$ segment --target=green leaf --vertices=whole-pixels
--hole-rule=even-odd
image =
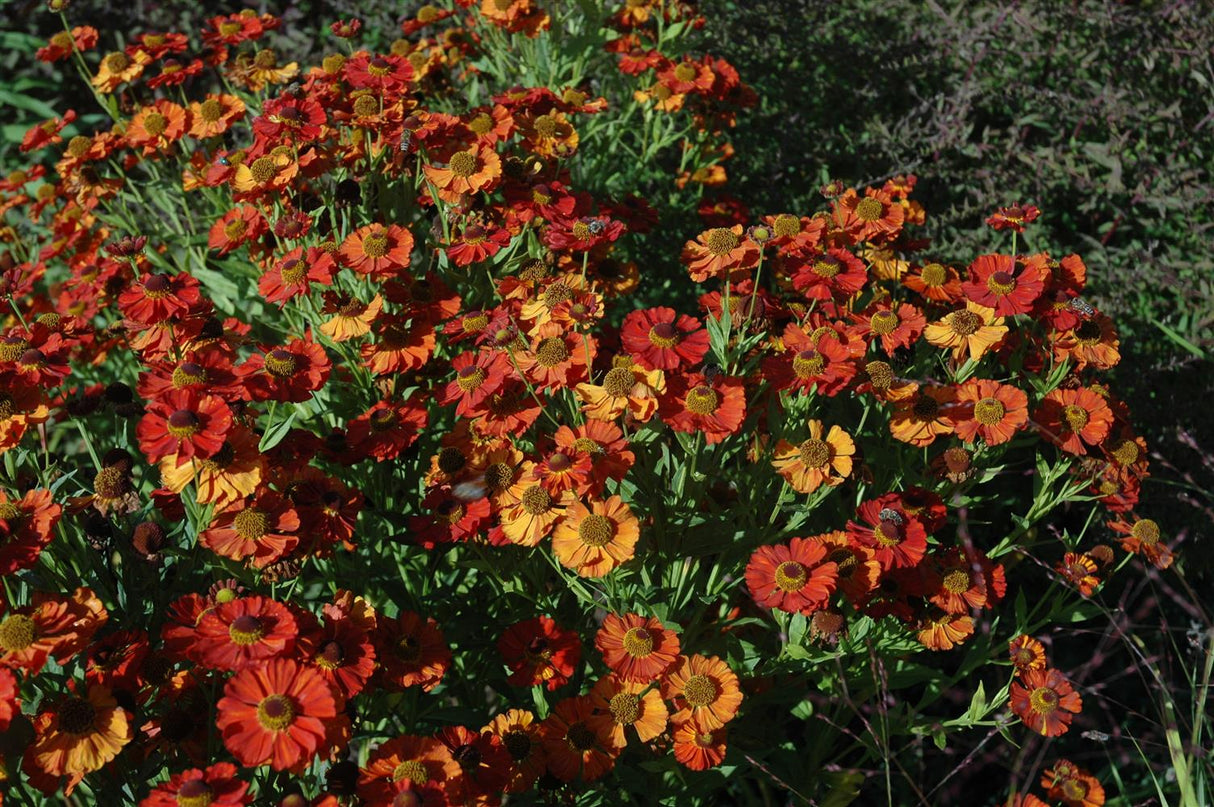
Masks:
[[[271,426],[263,436],[259,446],[259,451],[264,452],[269,450],[276,446],[287,436],[296,417],[296,412],[292,411],[287,418]]]

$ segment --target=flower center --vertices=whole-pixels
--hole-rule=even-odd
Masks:
[[[376,432],[383,432],[388,431],[395,427],[398,421],[397,413],[391,408],[386,407],[377,410],[370,415],[369,424],[372,430]]]
[[[484,478],[486,486],[492,491],[502,491],[514,482],[514,470],[509,464],[502,462],[491,464],[485,471]]]
[[[808,578],[808,572],[803,564],[793,561],[786,561],[776,568],[774,577],[777,587],[786,592],[792,592],[800,590],[805,584]]]
[[[633,627],[626,632],[622,640],[623,649],[631,656],[637,658],[642,658],[652,654],[654,647],[654,640],[652,635],[645,627]]]
[[[206,373],[205,368],[194,362],[187,361],[178,366],[174,371],[172,377],[172,383],[175,388],[181,388],[206,382]]]
[[[25,615],[19,614],[12,614],[0,622],[0,648],[7,652],[15,653],[26,649],[34,643],[36,636],[36,625],[33,619]]]
[[[1014,277],[1011,273],[1004,271],[998,271],[991,275],[987,281],[987,286],[988,290],[997,295],[1007,295],[1012,293],[1016,288],[1016,282]]]
[[[578,530],[579,539],[587,546],[598,548],[606,545],[614,539],[615,530],[613,522],[603,515],[591,513],[584,517],[579,525]]]
[[[945,267],[938,263],[929,263],[923,267],[920,276],[923,283],[926,287],[934,288],[942,286],[945,284],[947,277],[947,271]]]
[[[937,400],[926,394],[919,394],[913,405],[912,410],[915,417],[921,421],[930,421],[936,419],[939,409],[939,404]]]
[[[565,361],[571,356],[565,341],[558,337],[548,337],[541,341],[536,349],[536,357],[539,364],[545,367],[553,367]]]
[[[988,397],[981,400],[975,404],[974,413],[975,418],[979,423],[989,426],[997,424],[1001,422],[1006,412],[1006,409],[1003,403],[997,399]]]
[[[474,134],[483,135],[489,132],[493,126],[493,118],[487,113],[481,112],[466,124]]]
[[[257,719],[261,726],[270,731],[277,732],[286,730],[293,722],[295,715],[295,707],[290,698],[284,695],[275,694],[264,698],[259,704],[257,710]]]
[[[949,592],[955,594],[959,594],[964,592],[970,588],[970,577],[968,573],[963,570],[957,569],[949,572],[944,578],[942,582],[943,587]]]
[[[74,698],[67,701],[58,711],[59,727],[69,734],[85,734],[90,732],[95,728],[96,709],[89,701],[79,698]]]
[[[381,232],[376,232],[367,235],[363,240],[363,251],[366,256],[375,259],[384,257],[388,251],[388,239],[387,235]]]
[[[700,385],[689,391],[685,401],[685,408],[695,414],[705,416],[715,412],[720,402],[718,393],[709,386]]]
[[[130,488],[126,475],[119,467],[110,466],[104,468],[95,475],[94,484],[94,490],[97,496],[104,499],[116,499],[127,493]]]
[[[393,770],[391,775],[393,783],[405,780],[418,784],[424,784],[428,782],[430,778],[426,768],[422,762],[415,760],[406,760],[397,765]]]
[[[297,360],[295,355],[285,349],[277,348],[266,355],[264,363],[265,369],[270,375],[282,379],[290,378],[297,370]]]
[[[106,56],[104,60],[104,66],[111,73],[120,73],[129,67],[131,63],[131,58],[122,52],[114,52]]]
[[[546,307],[551,309],[564,302],[571,300],[573,296],[572,290],[565,283],[553,283],[545,289],[543,296],[543,302]]]
[[[596,746],[596,738],[594,732],[583,722],[580,721],[570,726],[567,732],[566,738],[569,744],[576,750],[581,753],[591,750]]]
[[[415,662],[421,658],[421,645],[415,636],[404,636],[398,642],[396,648],[396,653],[398,657],[407,662]]]
[[[604,377],[603,386],[609,396],[618,398],[628,396],[634,384],[635,379],[632,371],[626,368],[617,367],[609,371]]]
[[[455,447],[445,447],[439,452],[437,463],[439,470],[447,474],[452,474],[457,472],[463,468],[467,463],[467,459],[461,450]]]
[[[674,75],[681,82],[689,82],[696,78],[697,74],[696,68],[692,65],[685,62],[680,64],[675,68]]]
[[[552,501],[550,494],[541,487],[537,485],[533,485],[524,492],[521,498],[521,502],[524,509],[527,513],[534,515],[538,515],[546,513],[550,509]]]
[[[465,392],[470,392],[479,388],[485,381],[487,377],[487,371],[482,367],[475,365],[469,365],[458,371],[456,381],[460,389]]]
[[[185,439],[193,435],[199,430],[200,420],[196,413],[186,409],[181,409],[171,414],[167,420],[167,429],[172,436],[180,440]]]
[[[22,517],[22,510],[15,504],[11,502],[0,503],[0,519],[9,522],[9,526],[15,526],[11,523],[18,520]]]
[[[886,547],[893,547],[898,545],[903,541],[902,531],[899,525],[892,521],[882,520],[878,526],[874,529],[874,536],[879,545]]]
[[[255,507],[250,507],[243,510],[234,517],[232,526],[244,540],[256,541],[262,538],[267,534],[269,525],[267,514],[263,511]]]
[[[218,100],[212,98],[205,101],[200,105],[199,110],[200,115],[205,122],[214,122],[220,119],[223,113],[223,108]]]
[[[547,114],[538,117],[534,120],[533,127],[535,132],[542,138],[553,138],[557,135],[558,125],[557,119],[551,115]]]
[[[802,379],[815,377],[822,373],[826,364],[825,358],[815,350],[807,349],[797,353],[793,360],[792,365],[795,374]]]
[[[1120,464],[1124,466],[1131,465],[1138,461],[1141,455],[1140,447],[1133,439],[1122,439],[1110,452],[1113,458]]]
[[[689,706],[694,708],[707,706],[714,702],[718,695],[718,686],[708,675],[699,674],[690,677],[683,688],[683,696]]]
[[[738,247],[739,240],[737,235],[732,230],[725,228],[716,228],[709,231],[706,240],[706,246],[711,254],[718,257],[726,256]]]
[[[884,211],[884,205],[878,200],[872,197],[866,197],[857,204],[855,208],[855,213],[857,217],[864,221],[876,221],[882,218]]]
[[[636,722],[640,715],[640,698],[632,694],[621,692],[613,696],[609,703],[609,710],[615,722],[622,725],[630,725]]]
[[[158,137],[164,133],[168,122],[164,115],[157,112],[152,112],[144,117],[144,129],[153,137]]]
[[[255,182],[259,185],[264,185],[275,177],[277,173],[277,167],[273,158],[264,156],[254,160],[250,167],[250,171]]]
[[[470,150],[468,151],[461,151],[453,154],[449,162],[449,169],[457,176],[463,178],[469,177],[475,172],[477,165],[476,157],[474,152]]]
[[[1072,404],[1065,407],[1064,412],[1064,418],[1071,431],[1078,432],[1082,430],[1089,422],[1089,413],[1080,405]]]
[[[1060,698],[1056,691],[1048,687],[1038,687],[1031,692],[1030,697],[1030,705],[1034,712],[1043,715],[1047,715],[1055,711],[1058,707]]]
[[[283,280],[287,285],[296,285],[301,283],[305,279],[307,272],[307,268],[304,262],[299,259],[292,258],[284,262],[280,269],[280,273]]]
[[[242,219],[234,219],[226,224],[223,229],[225,237],[234,241],[243,238],[248,228],[248,223]]]
[[[980,316],[969,310],[956,311],[949,316],[949,325],[954,333],[961,336],[967,336],[976,333],[982,325],[982,320]]]
[[[887,310],[881,310],[872,315],[870,322],[871,328],[874,333],[884,336],[893,332],[899,325],[899,317],[893,311]]]
[[[892,383],[894,378],[892,369],[890,365],[883,361],[871,361],[866,364],[865,371],[870,383],[874,389],[879,391],[888,390]]]
[[[503,735],[503,742],[510,756],[516,761],[525,759],[530,755],[533,743],[528,734],[522,730],[515,729],[507,732]]]
[[[1074,333],[1078,341],[1082,344],[1089,346],[1093,345],[1099,342],[1101,337],[1101,329],[1099,323],[1093,320],[1085,320],[1076,327]]]
[[[1161,535],[1158,525],[1154,520],[1148,519],[1142,519],[1134,524],[1131,531],[1132,536],[1137,539],[1143,544],[1153,546],[1159,542]]]
[[[827,442],[812,438],[802,442],[799,447],[799,451],[802,463],[812,469],[819,469],[824,467],[830,462],[832,454],[831,446]]]
[[[178,807],[209,807],[214,799],[213,791],[206,781],[200,778],[188,780],[181,785],[177,793],[176,800]]]
[[[248,646],[257,643],[264,637],[266,630],[261,620],[254,616],[245,614],[237,617],[229,626],[229,637],[233,643],[239,646]]]

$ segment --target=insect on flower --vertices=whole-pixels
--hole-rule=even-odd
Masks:
[[[892,508],[885,507],[879,513],[879,518],[883,521],[889,521],[900,526],[904,523],[904,519],[900,513]]]
[[[1096,314],[1096,309],[1081,297],[1075,297],[1069,301],[1069,308],[1088,319]]]

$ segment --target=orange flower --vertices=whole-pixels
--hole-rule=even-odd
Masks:
[[[952,350],[954,360],[960,362],[968,358],[976,360],[1001,342],[1009,330],[1003,317],[996,317],[993,309],[967,300],[965,308],[954,311],[934,323],[927,325],[924,331],[925,339],[934,346]]]
[[[191,655],[201,666],[212,669],[235,670],[260,666],[270,659],[292,656],[300,629],[292,612],[283,604],[262,596],[248,596],[227,601],[208,611],[198,619]]]
[[[929,263],[902,278],[902,284],[931,302],[951,303],[960,299],[962,295],[960,276],[956,269],[935,262]]]
[[[218,510],[223,510],[254,493],[261,481],[265,471],[265,458],[258,449],[258,437],[246,428],[238,427],[232,430],[219,450],[211,457],[191,462],[181,462],[178,454],[171,454],[160,460],[159,469],[164,487],[174,493],[181,493],[192,481],[195,486],[195,501],[200,504],[212,504]]]
[[[795,446],[785,440],[780,440],[774,449],[773,465],[778,473],[798,492],[811,493],[823,484],[834,487],[842,483],[852,472],[856,447],[850,436],[837,425],[832,425],[823,439],[824,425],[820,420],[812,419],[808,422],[810,437]]]
[[[897,402],[889,425],[893,438],[917,447],[929,446],[938,436],[951,433],[955,428],[950,411],[956,399],[955,388],[943,386],[928,386],[918,388]]]
[[[105,767],[134,738],[129,713],[118,705],[109,688],[91,684],[85,697],[71,697],[61,700],[49,709],[41,712],[33,721],[35,738],[25,756],[25,767],[51,777],[69,777],[64,792],[67,796],[84,775]]]
[[[122,83],[133,81],[140,76],[151,60],[148,54],[141,50],[137,50],[130,54],[119,51],[109,53],[102,59],[97,73],[93,78],[91,83],[98,92],[105,94],[111,93]]]
[[[877,586],[881,575],[881,565],[876,558],[873,550],[866,546],[850,541],[846,531],[838,530],[814,536],[810,539],[825,545],[828,551],[826,561],[835,564],[837,572],[837,587],[847,599],[854,603],[862,603]]]
[[[545,769],[546,758],[539,735],[539,727],[530,711],[511,709],[494,717],[490,723],[482,728],[482,732],[488,732],[500,737],[504,746],[511,757],[510,778],[505,787],[506,793],[520,793],[528,791]]]
[[[837,583],[838,571],[837,565],[827,559],[827,545],[812,539],[792,538],[788,545],[762,546],[755,550],[745,570],[745,578],[752,597],[761,608],[777,608],[785,612],[809,614],[827,605]]]
[[[1091,389],[1086,387],[1075,389],[1056,389],[1046,395],[1036,413],[1034,418],[1046,437],[1068,453],[1083,455],[1088,453],[1088,447],[1096,447],[1103,443],[1109,432],[1114,416],[1106,400]]]
[[[696,655],[680,657],[662,682],[662,696],[673,703],[677,710],[671,717],[673,723],[681,725],[695,718],[703,728],[710,729],[721,727],[736,715],[743,699],[737,676],[722,660],[715,656]]]
[[[338,252],[342,264],[374,280],[383,280],[402,275],[401,270],[409,266],[415,241],[409,230],[398,225],[385,226],[378,223],[373,223],[352,232],[343,240]]]
[[[186,110],[179,105],[167,100],[161,99],[141,109],[131,120],[126,130],[126,140],[132,148],[142,148],[144,156],[166,151],[185,134],[187,126]]]
[[[282,193],[290,185],[299,172],[299,165],[287,150],[275,149],[265,156],[259,157],[251,162],[238,165],[232,177],[231,183],[238,201],[256,198],[263,195]]]
[[[731,280],[741,280],[758,264],[761,254],[758,246],[743,234],[743,227],[739,224],[729,228],[717,228],[708,230],[700,234],[695,241],[687,241],[682,252],[682,260],[687,266],[691,279],[701,283],[710,278],[727,277]]]
[[[1150,519],[1137,519],[1131,524],[1121,519],[1107,523],[1110,528],[1121,535],[1120,542],[1125,551],[1141,555],[1160,570],[1168,568],[1173,563],[1173,553],[1161,540],[1161,533],[1158,523]]]
[[[247,668],[236,673],[224,686],[224,696],[217,704],[217,725],[221,732],[225,746],[242,765],[252,767],[268,764],[275,770],[293,769],[300,770],[329,746],[330,726],[344,705],[340,696],[316,670],[289,659],[275,658],[261,666]]]
[[[1010,705],[1012,712],[1034,731],[1047,737],[1058,736],[1067,732],[1071,719],[1082,710],[1082,699],[1062,673],[1055,669],[1038,670],[1030,669],[1020,673],[1020,679],[1010,684]]]
[[[855,189],[850,189],[835,202],[833,212],[835,224],[857,241],[892,241],[902,229],[905,211],[901,204],[894,202],[890,194],[883,190],[867,188],[863,197],[859,196]]]
[[[1046,658],[1044,648],[1039,641],[1026,635],[1020,635],[1009,642],[1009,655],[1013,664],[1019,673],[1029,670],[1044,670],[1046,666]]]
[[[1106,799],[1106,795],[1102,785],[1091,773],[1081,768],[1068,760],[1059,759],[1042,775],[1041,786],[1047,789],[1047,796],[1060,801],[1067,807],[1102,807]]]
[[[958,412],[954,415],[956,434],[967,443],[980,436],[990,446],[1006,443],[1028,422],[1028,399],[1026,394],[1018,388],[986,379],[969,379],[957,389]]]
[[[973,619],[968,615],[951,614],[943,610],[932,616],[926,616],[919,622],[916,637],[923,646],[931,650],[938,651],[948,650],[964,642],[974,631]]]
[[[613,361],[613,367],[602,377],[600,385],[587,382],[577,384],[575,391],[582,404],[582,412],[588,419],[610,421],[617,420],[626,410],[631,419],[637,422],[647,422],[658,410],[659,398],[667,390],[662,370],[645,370],[628,356],[617,356]]]
[[[553,533],[553,549],[563,566],[576,571],[581,577],[601,577],[633,557],[639,533],[639,522],[619,496],[613,496],[604,501],[592,501],[589,507],[579,501],[571,505]]]
[[[694,718],[677,726],[673,734],[674,745],[673,750],[675,758],[688,769],[697,771],[706,770],[720,764],[725,759],[727,730],[724,726],[712,728],[705,727],[700,720]]]
[[[199,537],[199,542],[218,555],[238,561],[248,560],[255,568],[263,568],[291,554],[299,544],[300,520],[298,514],[280,494],[264,489],[253,498],[237,500],[215,514],[212,521]]]
[[[503,504],[499,515],[502,531],[512,543],[524,546],[535,546],[551,532],[556,522],[563,517],[569,504],[573,503],[574,497],[571,491],[565,490],[553,495],[528,474],[524,474],[506,493],[510,503]]]
[[[188,134],[199,140],[222,135],[237,121],[244,117],[246,109],[244,102],[238,97],[227,94],[209,94],[204,101],[191,103],[189,108],[191,121]]]
[[[597,780],[610,770],[619,751],[612,743],[611,735],[596,730],[594,704],[589,695],[561,700],[540,726],[539,735],[547,757],[548,772],[562,781],[572,781],[580,777],[585,783]]]
[[[446,804],[444,785],[462,775],[460,767],[444,744],[435,738],[409,735],[401,735],[382,744],[372,752],[366,766],[362,769],[357,788],[358,795],[369,805],[391,805],[395,796],[406,790],[415,791],[421,804]]]
[[[627,745],[626,728],[633,727],[642,743],[652,741],[666,731],[669,715],[668,710],[657,689],[645,683],[624,681],[612,674],[596,682],[589,694],[596,713],[589,719],[589,724],[596,734],[610,737],[612,746],[620,750]]]
[[[648,618],[635,614],[627,614],[622,617],[608,613],[595,637],[595,645],[603,657],[604,662],[621,680],[643,683],[654,681],[665,673],[679,657],[680,642],[677,634],[663,626],[662,622],[653,616]]]
[[[1089,597],[1100,584],[1100,579],[1096,574],[1098,567],[1094,559],[1086,553],[1079,553],[1067,552],[1055,568],[1060,575],[1077,588],[1083,597]]]
[[[106,622],[108,615],[101,602],[89,588],[77,588],[70,597],[36,592],[30,605],[10,611],[0,622],[0,665],[20,668],[30,675],[38,674],[51,656],[61,665],[88,645],[94,633]],[[5,608],[4,600],[0,598],[0,612]]]
[[[483,190],[491,191],[501,176],[501,159],[491,147],[483,145],[475,145],[469,149],[451,154],[445,167],[427,164],[422,167],[427,180],[440,190],[440,196],[444,201],[455,202],[461,194],[473,194]]]
[[[332,292],[326,292],[324,313],[336,314],[321,324],[319,329],[334,342],[339,343],[370,333],[372,322],[379,316],[383,306],[383,298],[377,294],[370,303],[363,303],[355,298],[340,296]]]
[[[5,491],[0,490],[0,574],[7,576],[20,569],[28,568],[34,565],[42,551],[52,540],[55,526],[59,522],[63,507],[54,503],[52,491],[44,489],[31,489],[16,501],[11,500]]]
[[[0,389],[5,390],[0,395],[0,454],[17,445],[21,440],[30,425],[35,425],[46,421],[49,416],[49,409],[45,402],[45,395],[40,386],[26,381],[18,373],[7,371],[0,374]]]
[[[1119,342],[1118,335],[1111,318],[1106,315],[1097,313],[1093,316],[1081,320],[1073,329],[1057,334],[1051,334],[1051,344],[1055,361],[1060,362],[1069,359],[1075,362],[1076,370],[1081,370],[1090,365],[1101,370],[1111,369],[1120,362]]]

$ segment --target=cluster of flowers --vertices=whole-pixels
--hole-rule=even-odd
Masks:
[[[746,567],[719,570],[744,581],[756,606],[811,616],[814,636],[836,642],[855,618],[885,620],[932,650],[948,650],[974,633],[974,614],[1000,604],[1009,584],[999,557],[1014,548],[950,532],[950,502],[973,498],[1007,452],[1045,440],[1058,448],[1077,487],[1106,506],[1123,547],[1162,568],[1172,561],[1155,523],[1132,516],[1147,459],[1124,406],[1090,376],[1119,360],[1113,323],[1081,299],[1087,273],[1079,256],[984,254],[963,269],[913,258],[927,246],[907,232],[925,219],[908,176],[862,191],[830,186],[824,213],[753,217],[726,201],[704,209],[713,226],[685,244],[681,260],[692,281],[722,284],[700,298],[702,316],[624,305],[641,278],[620,237],[654,230],[657,214],[642,198],[597,199],[574,188],[568,165],[580,148],[580,122],[609,108],[581,89],[509,88],[477,108],[440,111],[452,81],[467,75],[488,31],[538,37],[552,22],[531,0],[460,1],[454,9],[423,8],[390,53],[334,55],[306,73],[254,44],[279,21],[247,12],[210,20],[201,57],[185,63],[186,35],[144,34],[102,60],[90,83],[103,99],[123,88],[112,130],[70,138],[52,170],[40,164],[0,182],[2,205],[45,227],[45,240],[12,230],[0,267],[15,317],[0,337],[0,450],[77,423],[95,466],[92,488],[71,499],[32,451],[21,495],[0,492],[0,570],[60,569],[76,548],[63,539],[65,511],[85,537],[122,533],[124,556],[152,575],[214,582],[147,615],[147,628],[99,632],[121,600],[112,592],[6,594],[0,625],[0,722],[16,718],[21,687],[34,687],[48,660],[83,666],[83,680],[39,701],[22,767],[29,784],[52,794],[126,756],[205,765],[221,743],[240,765],[329,777],[317,804],[356,794],[373,804],[489,803],[545,780],[591,782],[609,771],[631,736],[696,770],[723,762],[726,726],[742,705],[740,675],[708,646],[681,647],[676,613],[664,622],[631,604],[567,629],[541,613],[506,630],[497,646],[513,687],[581,685],[581,637],[592,633],[605,670],[587,692],[559,699],[545,715],[499,707],[482,728],[451,724],[431,735],[371,730],[367,712],[387,709],[376,693],[438,690],[454,658],[439,622],[397,602],[373,602],[354,579],[323,579],[327,603],[253,593],[334,558],[419,551],[458,565],[475,550],[533,559],[550,586],[584,587],[640,556],[653,565],[672,561],[642,539],[663,494],[633,483],[633,468],[668,452],[685,485],[697,486],[696,457],[716,450],[720,468],[762,468],[755,501],[815,503],[845,484],[860,504],[830,532],[755,548]],[[617,68],[639,82],[633,102],[667,115],[685,111],[708,138],[754,99],[726,61],[662,55],[657,22],[693,21],[677,3],[630,2],[610,19]],[[249,803],[248,785],[229,761],[173,774],[145,804]],[[1012,709],[1042,734],[1061,733],[1080,704],[1062,678],[1030,669],[1021,674],[1032,707]],[[1114,554],[1103,545],[1065,554],[1056,569],[1086,595]],[[163,95],[216,67],[232,89],[181,105]],[[41,58],[82,60],[97,32],[78,28],[51,41]],[[172,172],[173,193],[202,201],[184,213],[129,177]],[[392,484],[374,486],[405,519],[397,535],[366,484],[368,466],[389,468]],[[34,154],[60,143],[71,114],[31,130],[23,147]],[[212,260],[258,295],[259,318],[228,294]],[[164,212],[177,232],[140,230],[129,206]],[[676,185],[717,184],[717,164],[676,176]],[[1009,207],[991,221],[1018,234],[1030,215]],[[195,238],[193,217],[207,205],[218,211]],[[96,454],[93,438],[118,445]]]

